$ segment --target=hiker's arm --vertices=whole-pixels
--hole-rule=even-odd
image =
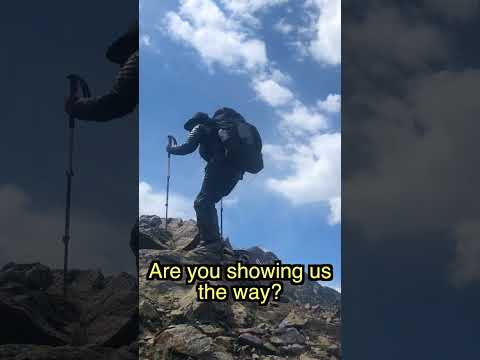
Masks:
[[[69,113],[78,119],[103,122],[124,116],[132,112],[138,104],[138,51],[132,55],[122,67],[114,82],[112,89],[106,94],[102,96],[93,98],[82,98],[75,101],[69,106]]]
[[[186,155],[191,153],[195,151],[199,145],[203,134],[203,129],[202,125],[198,125],[193,128],[188,137],[187,141],[181,145],[171,146],[167,148],[168,152],[175,155]]]

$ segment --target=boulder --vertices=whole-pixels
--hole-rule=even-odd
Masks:
[[[201,323],[206,323],[221,324],[228,325],[233,323],[233,314],[229,304],[225,302],[203,302],[197,301],[197,296],[195,288],[192,287],[191,291],[179,302],[179,307],[178,311],[182,314],[185,319],[192,322],[197,321]]]
[[[275,345],[284,346],[294,344],[304,344],[306,340],[305,336],[299,332],[296,328],[291,327],[289,328],[283,328],[276,332],[276,335],[270,338],[270,342]]]
[[[239,344],[248,345],[254,347],[259,348],[263,347],[263,343],[262,339],[250,333],[244,333],[239,336],[237,342],[238,340]]]
[[[205,356],[213,352],[213,340],[191,325],[182,324],[169,327],[159,334],[155,340],[155,350],[166,358],[171,352],[193,357]]]

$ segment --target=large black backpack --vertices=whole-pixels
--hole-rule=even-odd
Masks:
[[[246,121],[239,113],[232,109],[228,108],[223,108],[216,111],[213,118],[217,128],[219,137],[226,150],[227,159],[240,170],[254,174],[256,174],[263,169],[262,144],[262,140],[256,127]]]

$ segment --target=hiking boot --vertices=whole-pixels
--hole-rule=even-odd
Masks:
[[[207,243],[200,241],[198,245],[192,249],[187,251],[187,254],[184,256],[191,261],[202,263],[218,263],[221,261],[223,253],[223,244],[220,242],[211,243]]]

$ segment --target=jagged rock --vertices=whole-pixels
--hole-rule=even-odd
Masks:
[[[269,342],[267,342],[263,344],[265,350],[269,353],[274,354],[278,354],[278,348],[274,346],[274,345]]]
[[[197,325],[197,329],[198,328],[205,334],[209,336],[214,337],[219,336],[225,333],[225,330],[222,328],[217,326],[211,325]]]
[[[53,280],[53,276],[50,269],[42,264],[36,264],[26,271],[25,275],[27,284],[30,288],[35,289],[42,290],[48,288],[52,284]]]
[[[309,319],[304,316],[306,315],[301,315],[296,311],[291,311],[284,320],[283,319],[279,326],[280,328],[289,327],[295,327],[300,328],[304,327],[307,323]]]
[[[203,334],[201,331],[190,325],[186,325],[182,324],[169,327],[165,330],[156,338],[155,345],[156,352],[163,354],[164,358],[172,353],[176,353],[192,357],[205,356],[213,352],[213,342],[211,338]]]
[[[42,290],[47,288],[53,283],[53,276],[49,268],[39,263],[27,264],[23,264],[7,263],[2,269],[0,275],[0,283],[9,282],[20,284],[25,286],[33,290]]]
[[[221,352],[214,352],[213,354],[212,352],[210,359],[215,360],[233,360],[233,356],[229,353]]]
[[[263,328],[258,327],[256,328],[249,328],[241,329],[238,331],[242,334],[245,333],[249,333],[257,335],[262,335],[266,334],[267,331]]]
[[[327,349],[327,353],[336,357],[340,357],[340,350],[339,346],[335,344],[330,344]]]
[[[217,346],[222,348],[226,351],[230,351],[233,349],[234,339],[235,338],[224,336],[217,336],[214,341]]]
[[[103,289],[105,286],[105,278],[100,270],[71,270],[68,274],[68,287],[74,289],[74,293],[88,293]]]
[[[303,354],[301,355],[300,356],[299,360],[317,360],[320,358],[314,358],[309,355]]]
[[[0,311],[3,323],[8,323],[9,327],[0,327],[0,343],[19,343],[45,345],[92,344],[111,346],[118,346],[131,343],[136,338],[137,328],[137,298],[136,281],[132,276],[125,274],[104,278],[100,271],[86,271],[73,270],[68,273],[67,297],[63,298],[63,272],[59,270],[51,270],[42,264],[19,264],[9,263],[0,272],[0,277],[4,280],[0,284]]]
[[[233,314],[229,304],[225,302],[203,302],[197,301],[197,295],[194,287],[179,303],[179,310],[182,314],[184,318],[190,321],[198,321],[202,323],[227,324],[232,324],[233,320]]]
[[[327,328],[327,325],[325,321],[320,319],[314,318],[309,318],[303,328],[304,328],[305,331],[310,332],[316,333],[317,332],[325,332]]]
[[[267,250],[265,250],[258,246],[254,246],[247,249],[249,256],[250,262],[256,264],[271,264],[275,262],[277,260],[279,260],[277,256],[271,252]]]
[[[165,229],[165,220],[155,215],[142,215],[139,220],[139,245],[141,249],[181,249],[187,245],[195,236],[197,232],[196,224],[193,220],[185,221],[181,219],[169,219],[167,229]]]
[[[252,325],[254,320],[252,312],[250,310],[250,304],[244,304],[237,302],[235,302],[231,304],[231,309],[233,313],[234,322],[235,326],[244,328],[248,327]]]
[[[144,319],[149,320],[155,320],[159,319],[161,315],[157,310],[155,306],[151,301],[144,299],[143,298],[140,302],[139,307],[140,316]]]
[[[258,337],[250,333],[242,333],[238,338],[238,343],[248,345],[259,348],[263,346],[263,341]]]
[[[189,251],[184,250],[184,246],[192,241],[197,233],[195,222],[169,219],[167,236],[164,229],[165,223],[157,217],[140,218],[140,232],[145,231],[145,236],[155,236],[163,241],[163,250],[155,249],[140,249],[140,291],[143,297],[148,298],[150,302],[141,313],[140,326],[140,359],[173,360],[212,359],[243,360],[256,358],[262,360],[307,359],[328,359],[332,356],[326,352],[329,345],[338,342],[336,335],[328,335],[326,318],[331,318],[330,327],[339,325],[338,307],[339,293],[308,280],[302,286],[294,286],[285,281],[284,298],[280,301],[273,301],[267,306],[259,306],[253,303],[232,301],[207,303],[198,301],[194,285],[186,285],[184,281],[177,282],[167,281],[145,281],[146,270],[153,259],[165,264],[195,264],[228,263],[241,259],[246,262],[263,264],[272,262],[278,259],[274,254],[259,247],[255,247],[244,250],[234,250],[228,254],[223,254],[217,249],[205,247],[194,247]],[[152,319],[157,311],[162,320],[155,323]],[[218,281],[211,284],[233,285],[235,283]],[[330,342],[326,345],[321,345],[319,335]],[[231,244],[226,242],[222,246],[231,249]]]
[[[299,355],[305,351],[305,346],[298,344],[293,344],[285,346],[280,347],[280,348],[283,353],[295,355]]]
[[[93,360],[116,359],[121,360],[134,360],[138,358],[137,354],[131,351],[126,346],[118,349],[95,346],[84,346],[80,347],[70,346],[49,346],[43,345],[13,344],[7,345],[0,345],[0,358],[3,360],[82,360],[86,359]]]
[[[305,336],[299,332],[296,328],[283,328],[277,332],[276,336],[270,337],[270,342],[275,345],[283,346],[293,344],[304,344],[306,340]]]
[[[323,350],[327,350],[331,343],[327,337],[321,335],[319,336],[318,336],[315,342],[316,346],[317,346]]]

